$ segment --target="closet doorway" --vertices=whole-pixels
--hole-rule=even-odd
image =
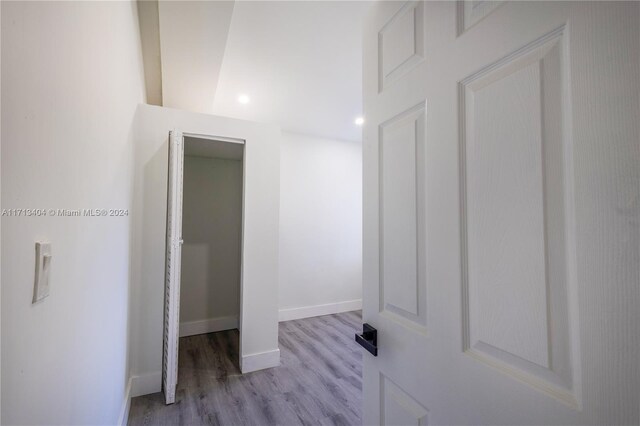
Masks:
[[[175,403],[175,393],[178,377],[178,354],[179,338],[225,330],[241,329],[242,246],[244,197],[244,140],[233,139],[184,133],[172,131],[169,140],[169,171],[167,225],[167,241],[163,383],[166,403]]]

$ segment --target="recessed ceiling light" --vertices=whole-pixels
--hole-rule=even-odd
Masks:
[[[364,122],[364,118],[362,117],[357,117],[355,120],[355,124],[359,126],[362,126]]]
[[[241,104],[247,104],[251,101],[250,100],[249,96],[245,94],[242,94],[238,96],[238,102]]]

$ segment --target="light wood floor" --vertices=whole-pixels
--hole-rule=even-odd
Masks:
[[[359,311],[279,323],[279,343],[282,363],[279,367],[241,375],[238,366],[238,331],[234,330],[181,338],[179,350],[179,376],[176,403],[168,406],[163,403],[163,394],[157,393],[132,399],[129,420],[129,426],[147,425],[361,425],[362,386],[361,381],[361,350],[354,340],[354,333],[361,330],[361,315]]]

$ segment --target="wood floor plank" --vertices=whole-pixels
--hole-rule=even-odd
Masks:
[[[179,348],[179,371],[176,404],[165,406],[162,392],[132,399],[128,424],[132,426],[145,425],[245,425],[249,426],[292,425],[360,425],[362,421],[362,353],[352,336],[361,329],[361,312],[355,311],[345,313],[279,323],[279,344],[281,352],[281,363],[279,367],[242,375],[238,365],[238,330],[233,330],[181,338]]]

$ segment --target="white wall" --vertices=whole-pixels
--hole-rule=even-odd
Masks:
[[[241,233],[242,221],[242,161],[235,160],[190,156],[186,156],[184,163],[183,224],[183,240],[180,311],[181,335],[200,334],[205,327],[207,332],[230,328],[236,328],[239,314]]]
[[[162,83],[161,66],[160,43],[158,1],[137,1],[138,13],[144,70],[146,93],[146,100],[148,104],[157,105],[162,105]]]
[[[327,139],[283,132],[281,150],[280,259],[279,305],[281,320],[359,309],[361,305],[362,289],[362,147],[360,142]]]
[[[158,9],[161,62],[162,105],[202,113],[213,113],[213,104],[226,45],[227,37],[235,2],[217,0],[215,1],[158,1]]]
[[[134,324],[132,335],[134,395],[160,391],[162,355],[166,211],[168,132],[175,127],[185,132],[241,139],[245,139],[244,184],[244,204],[242,286],[245,291],[241,308],[241,361],[243,370],[279,364],[277,325],[279,194],[279,161],[280,130],[276,126],[141,104],[137,113],[135,197],[134,212],[133,291],[132,320]]]
[[[130,209],[132,201],[133,148],[131,128],[137,104],[145,98],[135,3],[126,2],[1,2],[2,106],[2,207],[55,209],[110,208]],[[128,372],[127,364],[130,232],[130,217],[2,217],[2,379],[2,424],[114,424],[118,422],[126,395]],[[53,254],[50,297],[32,306],[35,254],[34,243],[41,240],[51,241]]]
[[[2,276],[1,269],[2,262],[1,261],[1,225],[0,228],[0,336],[1,334],[1,305],[2,307],[1,298],[2,281],[1,276]],[[1,392],[1,377],[2,379],[1,368],[2,363],[1,360],[1,355],[2,351],[1,338],[0,339],[0,423],[2,423],[2,414],[1,403],[2,399]],[[1,117],[2,115],[1,110],[2,110],[1,106],[2,102],[0,102],[0,189],[1,187],[1,150],[1,141],[2,139],[1,134]],[[0,53],[0,82],[1,80],[1,57]],[[2,207],[2,200],[0,196],[0,210]],[[0,23],[1,21],[1,12],[2,8],[0,6]],[[0,47],[1,45],[1,32],[0,30]],[[1,98],[1,88],[0,90],[0,100]],[[0,88],[2,86],[0,83]]]

